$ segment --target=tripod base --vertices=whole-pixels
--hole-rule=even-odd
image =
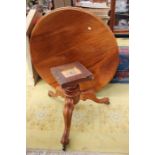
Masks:
[[[60,96],[65,98],[65,103],[63,112],[64,120],[64,131],[63,135],[61,139],[61,143],[63,147],[62,150],[65,151],[66,149],[66,147],[69,143],[69,136],[71,123],[72,115],[74,108],[74,107],[78,102],[80,100],[87,101],[85,100],[89,99],[99,104],[109,104],[109,98],[105,97],[100,99],[97,98],[94,91],[93,90],[89,90],[81,91],[80,90],[79,84],[75,85],[71,86],[73,87],[63,88],[62,89],[59,85],[56,89],[56,92],[49,91],[48,94],[51,97],[56,97]]]

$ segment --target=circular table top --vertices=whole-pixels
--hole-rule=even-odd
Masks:
[[[99,90],[107,84],[113,77],[116,71],[119,61],[117,44],[113,34],[107,25],[103,23],[101,19],[98,18],[92,14],[83,10],[79,8],[66,7],[64,8],[59,8],[44,16],[38,21],[33,30],[31,34],[30,41],[30,47],[32,59],[32,62],[36,70],[43,79],[52,86],[56,87],[58,84],[52,76],[50,72],[50,68],[53,67],[73,62],[78,61],[94,74],[94,80],[86,82],[80,84],[82,90],[83,89],[94,88],[95,92]]]

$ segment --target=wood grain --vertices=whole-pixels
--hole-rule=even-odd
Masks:
[[[30,43],[32,61],[36,70],[43,79],[52,86],[56,87],[58,84],[51,75],[50,70],[51,67],[62,65],[76,61],[78,61],[82,64],[94,74],[95,79],[89,82],[82,83],[80,86],[82,90],[83,89],[94,88],[95,91],[99,90],[107,84],[113,77],[116,71],[119,61],[117,44],[113,34],[109,28],[98,18],[92,14],[83,10],[84,9],[78,8],[67,7],[63,8],[60,8],[53,11],[42,18],[35,26],[31,34]]]

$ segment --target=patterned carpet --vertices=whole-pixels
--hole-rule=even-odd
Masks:
[[[111,103],[110,105],[102,105],[97,104],[89,100],[85,101],[80,101],[76,106],[73,114],[71,130],[70,137],[70,144],[67,149],[69,151],[94,152],[107,152],[128,153],[128,84],[110,84],[96,95],[99,97],[106,96],[110,97]],[[55,99],[48,97],[47,92],[52,88],[47,84],[43,81],[40,81],[35,87],[27,86],[27,148],[40,149],[55,150],[60,151],[62,148],[60,141],[62,135],[63,129],[63,117],[62,112],[64,104],[63,99],[60,97]]]

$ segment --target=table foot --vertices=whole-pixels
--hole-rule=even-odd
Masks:
[[[69,139],[68,135],[67,137],[64,135],[63,134],[61,141],[62,146],[62,150],[65,151],[67,146],[69,144],[69,140],[68,137]]]
[[[63,146],[62,150],[65,151],[66,151],[66,145],[63,145]]]

